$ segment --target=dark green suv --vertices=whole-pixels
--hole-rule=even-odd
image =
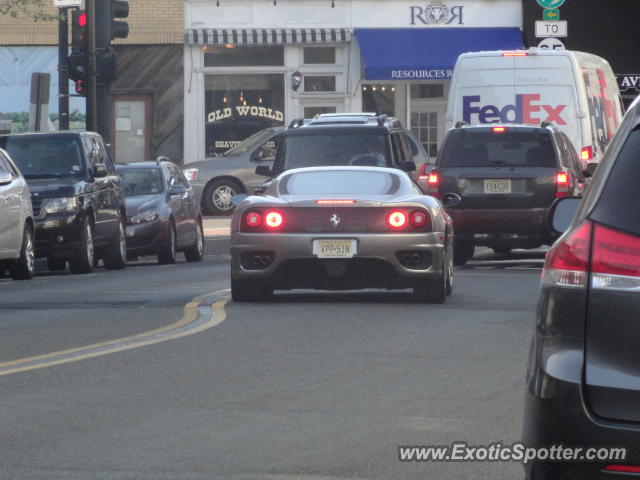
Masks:
[[[31,193],[35,226],[35,252],[37,257],[47,257],[49,270],[64,270],[68,261],[72,273],[89,273],[101,257],[107,269],[123,269],[126,265],[126,243],[125,230],[126,212],[120,178],[99,134],[91,132],[46,132],[0,136],[0,147],[8,151],[26,179]]]
[[[576,151],[568,137],[553,126],[545,124],[539,127],[507,124],[476,126],[459,125],[447,133],[437,158],[435,168],[429,175],[423,188],[431,195],[441,198],[454,222],[456,235],[456,264],[462,265],[473,256],[475,246],[487,246],[499,253],[507,253],[514,248],[535,248],[553,243],[555,237],[547,223],[548,210],[557,198],[582,195],[586,174],[582,170]]]
[[[322,166],[374,166],[399,168],[405,171],[415,171],[416,167],[414,162],[410,143],[406,131],[398,120],[392,117],[363,113],[323,114],[311,120],[300,119],[292,121],[288,128],[283,132],[272,168],[261,166],[255,169],[257,174],[274,177],[287,170],[298,168]]]

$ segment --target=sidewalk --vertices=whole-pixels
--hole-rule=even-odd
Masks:
[[[230,232],[230,218],[226,217],[204,217],[204,231],[205,237],[229,236]]]

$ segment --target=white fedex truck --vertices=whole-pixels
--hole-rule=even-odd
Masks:
[[[619,126],[623,113],[622,105],[616,79],[607,61],[597,56],[587,53],[532,48],[528,50],[513,51],[470,52],[460,55],[455,66],[447,105],[446,124],[447,131],[460,121],[470,124],[487,123],[511,123],[539,125],[544,121],[555,125],[569,136],[585,168],[588,163],[599,161],[607,145]]]

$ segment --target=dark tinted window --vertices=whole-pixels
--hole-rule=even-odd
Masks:
[[[508,126],[504,132],[495,132],[491,129],[478,131],[458,130],[450,132],[441,158],[439,162],[440,166],[467,167],[476,167],[502,165],[507,166],[532,167],[556,167],[556,159],[551,134],[544,131],[510,131]]]
[[[79,138],[75,136],[14,136],[3,139],[2,147],[7,151],[22,173],[27,178],[84,178],[86,174],[84,165],[81,159],[82,152]]]
[[[380,133],[348,132],[346,133],[334,133],[288,136],[285,141],[283,170],[313,166],[355,165],[360,166],[390,166],[390,156],[386,136]]]
[[[122,179],[125,197],[144,195],[151,195],[160,193],[163,191],[161,171],[154,167],[153,169],[131,169],[121,170],[119,173]]]
[[[640,189],[638,185],[640,178],[640,130],[637,129],[631,132],[613,166],[602,193],[591,216],[595,221],[626,231],[640,235],[640,218],[635,211],[636,206],[640,204]]]
[[[358,170],[351,171],[343,170],[335,170],[333,171],[321,171],[296,173],[285,178],[280,187],[281,193],[300,195],[329,195],[333,196],[366,195],[389,195],[396,192],[400,183],[396,175],[385,172],[374,172]]]

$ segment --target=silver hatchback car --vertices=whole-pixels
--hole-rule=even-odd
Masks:
[[[31,279],[34,274],[34,223],[30,195],[27,184],[22,175],[6,151],[0,149],[0,275],[8,269],[15,280]]]

